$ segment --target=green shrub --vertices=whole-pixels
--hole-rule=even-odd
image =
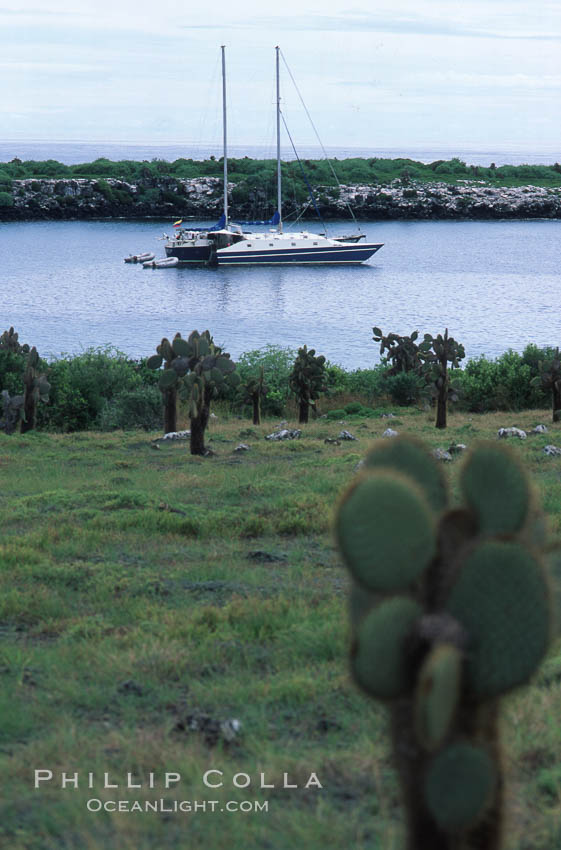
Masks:
[[[101,431],[142,429],[147,431],[161,430],[162,416],[162,393],[154,386],[145,386],[121,392],[111,399],[106,401],[98,417],[98,423]]]
[[[4,191],[0,191],[0,208],[9,208],[14,206],[14,201],[12,195],[9,193]]]
[[[386,371],[386,367],[381,364],[371,369],[358,369],[344,373],[344,390],[349,393],[363,397],[370,403],[381,396],[385,392],[384,383]]]
[[[17,395],[23,393],[23,374],[25,367],[25,355],[5,350],[0,350],[0,391],[7,390],[10,395]]]
[[[142,385],[142,378],[136,370],[136,364],[115,348],[91,348],[71,358],[64,357],[51,363],[48,373],[48,380],[51,385],[50,404],[42,406],[38,423],[40,427],[56,430],[71,431],[87,429],[98,427],[100,415],[107,402],[120,393],[138,388]]]
[[[261,408],[264,415],[283,415],[289,395],[289,387],[288,380],[293,366],[296,353],[292,348],[269,344],[264,347],[247,352],[241,355],[237,362],[237,370],[243,384],[251,377],[258,377],[261,366],[263,367],[264,381],[268,388],[267,397],[263,400]]]
[[[550,356],[550,349],[541,350],[530,344],[521,355],[510,349],[495,360],[489,360],[484,356],[468,361],[464,369],[455,373],[455,380],[459,388],[459,403],[460,409],[476,412],[484,412],[492,410],[517,410],[549,406],[548,398],[541,389],[531,386],[531,379],[538,374],[537,362]]]
[[[385,390],[393,402],[401,406],[409,406],[418,402],[420,398],[425,384],[422,378],[412,372],[401,372],[395,375],[387,375],[384,380]]]

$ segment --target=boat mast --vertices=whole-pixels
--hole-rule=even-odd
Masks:
[[[223,191],[224,197],[223,204],[224,208],[225,228],[228,228],[228,174],[227,151],[227,125],[226,102],[226,79],[225,56],[225,46],[221,45],[222,59],[222,84],[223,106],[223,154],[224,176],[224,186]]]
[[[278,230],[282,233],[282,199],[281,195],[282,191],[281,164],[280,141],[280,88],[279,65],[279,57],[280,47],[276,45],[276,88],[277,110],[277,209],[279,216]]]

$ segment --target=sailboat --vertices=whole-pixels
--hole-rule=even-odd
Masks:
[[[211,252],[210,261],[220,265],[285,264],[360,264],[367,260],[382,247],[383,243],[372,243],[358,242],[359,237],[328,238],[325,234],[315,234],[307,231],[291,232],[284,232],[282,218],[282,181],[280,151],[281,124],[279,56],[280,48],[276,46],[276,98],[277,160],[277,209],[275,216],[276,229],[265,232],[248,234],[241,231],[226,233],[219,231],[208,233],[208,240],[215,244]],[[225,198],[227,198],[227,187],[225,183]]]
[[[223,214],[215,226],[207,229],[182,227],[183,221],[179,221],[174,225],[177,229],[172,239],[168,239],[164,246],[167,257],[176,257],[180,264],[194,263],[199,264],[213,263],[217,244],[230,245],[234,239],[243,238],[241,227],[229,222],[228,198],[227,124],[226,97],[226,78],[225,45],[221,46],[222,61],[222,95],[223,117],[223,161],[224,165],[223,188]]]

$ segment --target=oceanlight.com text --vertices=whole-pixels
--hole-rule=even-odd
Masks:
[[[220,812],[249,814],[254,813],[268,813],[268,801],[248,800],[232,800],[228,801],[208,800],[167,800],[163,798],[155,800],[102,800],[98,798],[92,798],[87,801],[86,806],[89,812],[150,813],[211,813]]]

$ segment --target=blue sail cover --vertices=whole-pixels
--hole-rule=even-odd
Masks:
[[[216,225],[208,229],[209,232],[214,231],[220,230],[224,228],[226,222],[226,218],[224,214],[223,213]]]
[[[259,225],[270,225],[277,226],[280,222],[280,215],[277,209],[271,219],[267,220],[255,221],[237,221],[233,223],[241,225],[252,225],[250,226]]]

